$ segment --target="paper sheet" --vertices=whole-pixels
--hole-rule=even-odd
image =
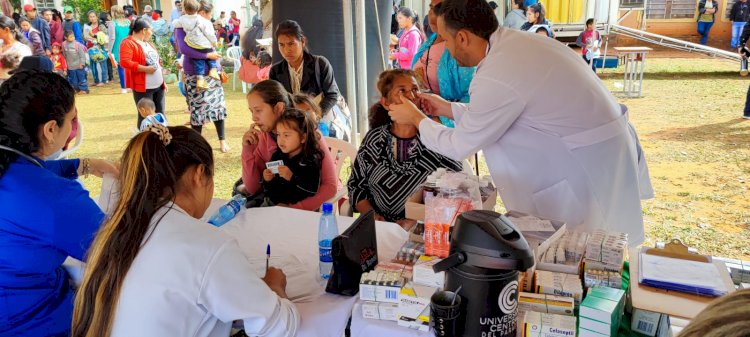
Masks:
[[[640,254],[641,280],[651,280],[661,282],[665,282],[715,290],[721,292],[728,292],[717,269],[713,263],[708,263],[685,260],[646,254]]]
[[[523,232],[555,232],[555,229],[552,224],[550,220],[543,220],[535,217],[529,216],[519,217],[521,218],[514,217],[510,217],[511,222],[516,225],[517,228]]]
[[[289,300],[296,303],[312,301],[324,293],[324,289],[321,285],[320,281],[315,278],[314,274],[310,274],[301,260],[295,256],[271,256],[269,262],[269,266],[281,269],[287,277],[287,285],[286,292]],[[256,258],[248,259],[255,273],[260,277],[265,276],[266,258]]]

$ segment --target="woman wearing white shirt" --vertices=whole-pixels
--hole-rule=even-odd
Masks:
[[[0,83],[11,76],[7,73],[11,70],[15,69],[24,57],[33,55],[31,49],[27,44],[28,42],[14,22],[10,17],[4,16],[0,16],[0,41],[2,41],[0,48]]]
[[[300,316],[285,294],[286,278],[279,269],[270,268],[263,279],[258,278],[235,240],[230,236],[201,220],[212,199],[214,165],[211,147],[200,134],[186,127],[166,127],[155,125],[131,139],[122,157],[120,198],[111,217],[101,228],[90,249],[84,279],[77,293],[71,335],[76,337],[113,336],[229,336],[233,320],[242,320],[247,334],[253,336],[295,336]]]

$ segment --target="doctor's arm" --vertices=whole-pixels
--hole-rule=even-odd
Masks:
[[[300,317],[296,308],[285,296],[283,277],[278,272],[270,273],[266,278],[270,286],[257,276],[245,255],[241,251],[235,240],[229,240],[213,256],[210,263],[205,272],[200,291],[199,304],[214,316],[223,322],[231,322],[235,320],[242,320],[247,334],[251,336],[271,336],[290,337],[295,335],[300,323]],[[272,281],[270,276],[275,276]]]
[[[423,119],[419,122],[420,138],[427,147],[452,159],[460,161],[481,149],[486,147],[498,141],[518,118],[524,110],[526,103],[513,89],[501,83],[487,79],[475,78],[476,83],[472,87],[471,103],[468,105],[460,103],[451,103],[452,114],[456,123],[455,129],[450,129],[428,119]],[[498,95],[499,91],[505,94]]]

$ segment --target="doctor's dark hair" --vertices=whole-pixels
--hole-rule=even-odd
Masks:
[[[172,140],[166,146],[158,133],[150,131],[141,132],[130,140],[122,156],[119,177],[120,195],[111,217],[100,228],[87,254],[87,264],[82,283],[76,294],[71,336],[80,337],[110,336],[116,309],[124,280],[136,256],[153,231],[151,224],[157,211],[174,200],[180,179],[190,168],[204,166],[206,178],[214,175],[214,160],[211,147],[199,133],[185,126],[168,127]],[[177,212],[170,207],[169,212]],[[154,226],[158,226],[159,218]]]
[[[379,75],[376,87],[383,98],[387,98],[388,94],[393,88],[393,84],[397,78],[404,76],[416,78],[415,74],[412,70],[404,69],[393,69],[391,70],[386,70]],[[376,102],[369,110],[368,115],[368,123],[371,130],[382,126],[391,124],[392,122],[387,109],[380,102]]]
[[[33,70],[25,70],[16,73],[0,85],[0,145],[11,148],[27,155],[31,155],[40,149],[40,141],[38,137],[39,127],[50,121],[55,121],[58,126],[63,126],[65,116],[74,109],[75,95],[73,88],[65,78],[57,74]],[[6,150],[0,150],[0,180],[10,165],[17,159],[17,155]]]
[[[446,26],[453,36],[460,30],[464,29],[484,39],[489,41],[490,37],[497,29],[499,25],[494,12],[488,3],[484,0],[445,0],[440,7],[435,10],[435,15],[442,17]]]

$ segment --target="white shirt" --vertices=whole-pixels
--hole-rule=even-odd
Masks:
[[[185,32],[185,43],[192,48],[197,50],[212,49],[217,43],[217,39],[215,31],[211,22],[199,15],[196,14],[192,15],[184,15],[180,16],[173,26],[176,28],[182,28]]]
[[[448,129],[426,118],[419,125],[421,139],[427,147],[459,161],[483,149],[490,170],[506,208],[549,219],[565,221],[571,229],[589,230],[597,228],[628,233],[633,246],[644,241],[644,233],[640,196],[650,189],[644,159],[640,173],[634,130],[630,128],[625,111],[581,58],[559,42],[545,37],[500,27],[491,37],[487,55],[478,66],[470,87],[470,104],[452,103],[456,129]],[[641,172],[645,178],[638,179]]]
[[[146,65],[156,67],[156,71],[150,74],[146,74],[146,89],[155,89],[161,87],[164,82],[164,80],[158,52],[150,43],[144,42],[139,42],[143,49],[146,60]]]
[[[116,310],[111,337],[161,337],[165,336],[228,337],[234,320],[243,320],[245,329],[250,336],[294,336],[300,321],[299,314],[291,302],[280,298],[256,275],[234,238],[212,226],[190,216],[173,204],[168,204],[153,217],[156,227],[135,258],[124,280]]]

